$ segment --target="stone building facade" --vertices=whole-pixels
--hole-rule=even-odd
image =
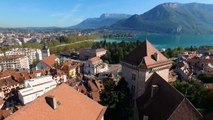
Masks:
[[[169,78],[169,69],[173,63],[169,60],[153,46],[150,42],[146,40],[132,52],[121,61],[122,67],[122,75],[127,82],[128,82],[128,86],[132,93],[134,97],[133,99],[135,99],[139,97],[144,93],[145,89],[145,84],[146,82],[152,74],[156,72],[157,73],[164,79],[168,82]]]

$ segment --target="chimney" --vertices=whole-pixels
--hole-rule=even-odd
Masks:
[[[55,110],[56,108],[57,110],[57,102],[55,97],[53,96],[46,96],[45,98],[46,102],[49,106]]]
[[[151,92],[151,98],[155,97],[154,96],[157,92],[159,88],[158,85],[152,85]]]

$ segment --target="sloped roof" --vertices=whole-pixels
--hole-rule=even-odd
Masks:
[[[16,73],[14,71],[10,70],[6,70],[2,72],[0,72],[0,79],[5,77],[9,77],[14,73]]]
[[[9,78],[1,79],[0,82],[0,86],[5,86],[9,87],[20,84],[14,80],[10,77]]]
[[[53,67],[56,62],[57,56],[53,54],[54,55],[51,55],[47,57],[46,57],[43,59],[41,61],[50,67]]]
[[[102,117],[105,112],[106,108],[106,107],[103,106],[92,100],[86,96],[67,85],[66,84],[62,84],[49,92],[40,97],[34,101],[28,104],[7,118],[5,119],[8,120],[25,120],[23,119],[32,120],[101,120]],[[46,103],[45,98],[47,96],[53,96],[57,99],[56,100],[60,102],[60,104],[55,110],[53,109]]]
[[[154,120],[167,120],[165,119],[174,120],[181,120],[184,116],[186,119],[193,120],[200,120],[203,118],[202,116],[186,98],[178,91],[170,85],[161,77],[156,73],[154,73],[149,79],[146,83],[146,89],[144,94],[140,97],[137,100],[138,111],[140,120],[144,119],[143,118],[143,115],[149,116],[149,119]],[[158,85],[158,90],[154,96],[155,97],[151,98],[151,93],[152,85]]]
[[[4,104],[5,101],[0,97],[0,105]]]
[[[25,72],[21,73],[14,73],[12,74],[12,78],[19,83],[24,83],[25,80],[31,79],[37,77],[33,74],[27,73],[28,72]]]
[[[147,40],[145,40],[142,44],[135,49],[121,61],[134,65],[143,67],[148,68],[154,67],[160,65],[165,64],[169,64],[172,62],[169,60],[160,52]],[[156,54],[158,54],[158,60],[156,60],[152,57]]]
[[[200,113],[198,113],[198,112],[191,103],[188,99],[184,98],[177,108],[175,110],[171,115],[169,118],[169,120],[201,120],[203,119]]]
[[[92,81],[88,81],[88,84],[92,92],[96,92],[100,90],[98,88]]]
[[[94,58],[90,58],[89,60],[92,64],[96,64],[100,62],[98,61],[102,60],[98,57],[92,57]]]

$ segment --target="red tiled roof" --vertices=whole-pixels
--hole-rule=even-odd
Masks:
[[[14,73],[16,73],[14,71],[10,70],[6,70],[0,73],[0,78],[8,77],[12,75]]]
[[[100,102],[100,93],[96,91],[97,92],[90,92],[90,95],[89,95],[93,100],[98,102],[99,100]]]
[[[35,101],[28,104],[7,118],[5,119],[8,120],[25,120],[23,119],[32,120],[101,120],[101,119],[104,114],[107,108],[103,106],[92,100],[69,86],[65,84],[63,84],[47,93],[35,100]],[[54,110],[46,103],[45,98],[47,96],[53,96],[57,99],[56,100],[60,102],[60,105]]]
[[[92,81],[88,81],[88,84],[92,92],[94,92],[99,91],[97,87]]]
[[[13,113],[12,110],[0,110],[0,116],[4,118],[5,118],[12,114]]]
[[[0,86],[5,86],[9,87],[20,84],[14,80],[10,77],[9,78],[1,79],[0,82]]]
[[[45,75],[48,71],[49,73],[50,68],[44,68],[46,69],[37,70],[33,71],[33,74],[40,73],[43,75]]]
[[[13,79],[20,83],[24,83],[24,81],[30,79],[35,78],[35,76],[36,75],[25,72],[22,72],[24,73],[13,73],[12,76]]]
[[[5,101],[1,98],[0,99],[0,105],[2,105]]]
[[[51,55],[47,57],[46,57],[43,59],[41,61],[50,67],[53,67],[54,66],[56,62],[57,56],[56,57],[53,53],[53,55]]]
[[[98,57],[94,57],[88,60],[93,64],[94,64],[100,61],[101,59]]]

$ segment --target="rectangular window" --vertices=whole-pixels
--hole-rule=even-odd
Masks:
[[[132,80],[135,81],[136,79],[136,74],[132,74]]]
[[[134,96],[136,91],[135,90],[135,86],[133,85],[132,84],[131,89],[132,95]]]
[[[135,86],[133,84],[131,87],[132,92],[133,91],[135,91]]]

